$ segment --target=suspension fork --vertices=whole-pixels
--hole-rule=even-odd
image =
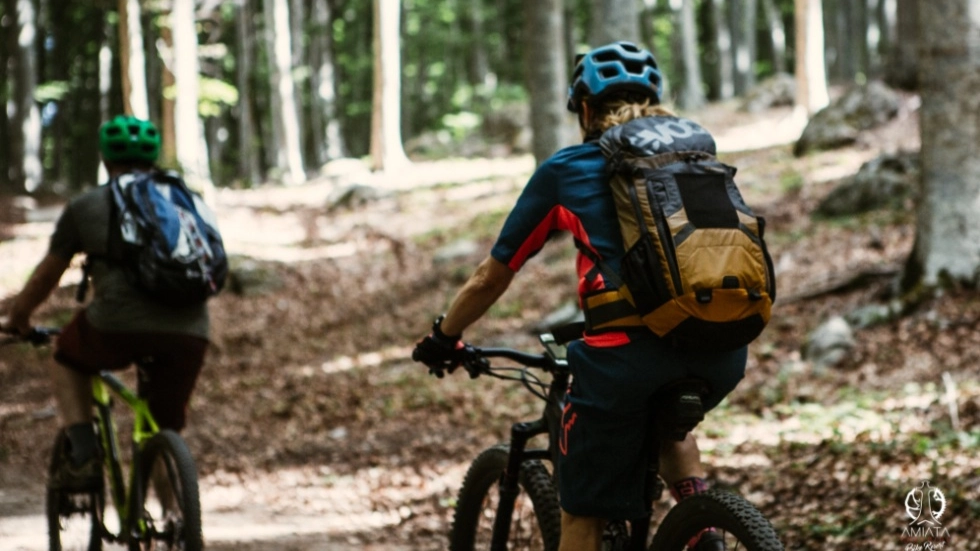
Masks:
[[[546,422],[542,419],[531,422],[523,422],[512,425],[510,447],[507,466],[501,478],[499,486],[499,501],[496,516],[494,521],[491,551],[506,551],[512,517],[516,498],[520,492],[519,481],[520,468],[525,456],[525,451],[527,443],[532,437],[547,432]]]

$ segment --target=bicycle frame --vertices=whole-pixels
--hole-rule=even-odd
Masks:
[[[145,521],[140,513],[142,500],[140,480],[142,476],[140,456],[143,444],[158,432],[159,428],[149,409],[148,403],[125,385],[119,378],[107,371],[101,371],[99,377],[92,377],[92,387],[96,413],[96,422],[99,428],[105,455],[104,461],[109,474],[110,494],[119,518],[120,532],[117,539],[124,541],[129,537],[139,538],[147,528]],[[113,396],[118,397],[134,412],[134,423],[132,437],[132,453],[128,496],[127,488],[124,484],[116,425],[111,414]]]
[[[530,355],[507,349],[480,349],[479,354],[484,357],[505,357],[530,367],[541,367],[552,372],[554,376],[549,386],[546,398],[546,404],[541,417],[533,421],[513,423],[511,433],[508,462],[499,485],[499,500],[497,514],[495,518],[491,546],[491,551],[506,551],[510,528],[510,522],[517,496],[520,492],[519,483],[520,466],[525,460],[534,459],[550,461],[556,466],[559,447],[560,428],[565,396],[570,376],[566,369],[558,369],[567,365],[564,361],[549,355]],[[548,448],[536,448],[528,449],[527,444],[533,437],[548,433]]]
[[[533,459],[549,461],[556,467],[560,448],[559,441],[562,435],[562,416],[570,374],[565,368],[567,364],[564,360],[556,358],[553,346],[554,338],[542,335],[542,342],[549,351],[548,355],[531,355],[508,349],[474,349],[482,358],[501,357],[510,359],[529,367],[540,367],[554,374],[546,397],[546,404],[540,418],[534,421],[514,423],[511,428],[508,462],[499,484],[499,500],[494,522],[490,551],[505,551],[510,534],[510,524],[517,496],[520,492],[519,481],[520,468],[524,461]],[[649,460],[645,485],[645,498],[651,506],[662,494],[664,487],[659,477],[659,435],[655,431],[643,444],[648,447]],[[630,521],[631,529],[626,549],[630,551],[645,551],[653,513]],[[548,433],[548,449],[536,448],[527,449],[530,439]]]

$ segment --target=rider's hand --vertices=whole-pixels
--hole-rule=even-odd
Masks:
[[[445,335],[440,328],[441,323],[444,316],[440,316],[433,324],[432,333],[417,342],[412,354],[412,360],[423,363],[429,367],[429,373],[442,379],[445,371],[451,373],[461,365],[460,352],[464,347],[461,335],[451,336]]]
[[[11,314],[8,319],[0,322],[0,332],[23,336],[27,336],[32,332],[32,328],[30,324],[29,317],[16,315]]]

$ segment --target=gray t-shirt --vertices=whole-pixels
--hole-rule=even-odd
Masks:
[[[62,212],[50,241],[49,253],[69,261],[77,253],[89,254],[90,271],[94,296],[86,311],[87,320],[98,330],[109,332],[138,332],[182,334],[208,338],[209,330],[207,304],[175,307],[154,301],[130,284],[122,267],[107,261],[111,206],[111,191],[109,186],[101,186],[73,198]]]

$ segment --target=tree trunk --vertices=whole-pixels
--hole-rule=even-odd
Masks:
[[[315,69],[311,79],[313,95],[316,101],[311,110],[313,114],[312,121],[314,142],[318,157],[317,162],[321,164],[344,157],[346,152],[337,111],[336,76],[331,25],[332,21],[330,2],[326,0],[313,0],[312,15],[317,30],[314,34],[312,62]]]
[[[762,0],[763,8],[765,12],[769,28],[768,32],[771,41],[773,70],[777,73],[782,73],[787,71],[786,60],[786,31],[780,10],[774,0]]]
[[[980,137],[980,106],[976,92],[980,87],[980,12],[974,0],[949,0],[942,2],[920,2],[918,11],[920,56],[919,81],[922,103],[920,113],[922,150],[921,155],[922,199],[917,204],[916,242],[905,273],[904,287],[908,290],[922,284],[928,287],[939,285],[966,285],[975,288],[980,281],[980,179],[980,160],[976,153]]]
[[[167,168],[178,168],[177,156],[175,110],[175,79],[173,71],[173,47],[172,30],[168,24],[162,24],[160,30],[159,52],[158,56],[163,61],[161,65],[161,85],[162,93],[160,125],[162,143],[159,164]]]
[[[0,111],[0,192],[14,193],[18,190],[11,179],[10,164],[11,129],[6,106],[9,99],[6,87],[2,87],[0,91],[0,103],[3,107]],[[15,49],[14,44],[16,33],[12,31],[13,18],[7,15],[14,12],[12,0],[3,0],[0,6],[0,82],[5,83],[9,82],[8,67],[11,51]]]
[[[712,5],[712,11],[716,32],[716,39],[714,43],[717,58],[719,90],[718,95],[720,100],[725,100],[734,97],[734,71],[733,58],[734,60],[731,28],[726,15],[725,0],[710,0]]]
[[[278,134],[277,140],[279,144],[276,150],[276,165],[281,172],[283,181],[288,185],[297,185],[305,181],[300,140],[300,131],[297,108],[295,100],[295,85],[290,66],[292,53],[288,5],[287,0],[265,0],[264,5],[266,39],[268,43],[271,81],[271,108],[274,128]]]
[[[796,46],[796,93],[795,104],[798,111],[808,117],[820,110],[829,103],[825,67],[823,21],[822,9],[820,0],[795,0]]]
[[[144,52],[140,4],[138,0],[119,0],[119,33],[118,37],[121,74],[123,109],[125,113],[145,120],[149,120],[149,111],[146,78],[146,62]]]
[[[289,70],[294,79],[294,101],[297,114],[297,122],[301,155],[304,173],[309,159],[309,152],[306,146],[309,142],[309,137],[312,130],[309,116],[303,116],[307,113],[304,89],[301,82],[297,82],[293,69],[303,67],[311,67],[306,51],[305,43],[308,34],[305,28],[307,17],[304,0],[288,0],[291,56]],[[306,82],[309,82],[310,75],[306,74]]]
[[[568,80],[563,45],[562,16],[562,0],[540,0],[525,4],[525,52],[527,83],[530,95],[531,109],[531,126],[533,134],[532,148],[536,162],[540,164],[567,143],[566,132],[567,127],[566,101]]]
[[[172,30],[173,48],[172,65],[176,92],[174,114],[177,160],[188,184],[199,191],[211,193],[212,184],[203,124],[198,113],[199,93],[199,70],[197,34],[195,29],[194,0],[174,0],[170,20]]]
[[[17,33],[12,80],[13,96],[8,103],[8,111],[12,111],[10,141],[10,179],[17,188],[32,192],[42,183],[42,167],[40,158],[41,130],[40,114],[34,96],[37,85],[37,52],[36,48],[37,14],[32,0],[16,0],[16,23]]]
[[[896,24],[895,35],[891,43],[885,70],[885,80],[891,86],[907,90],[915,90],[918,86],[919,66],[918,59],[919,21],[916,11],[917,0],[897,0],[896,13]]]
[[[679,99],[679,104],[682,109],[691,110],[701,107],[705,102],[705,97],[702,85],[702,75],[700,65],[700,57],[698,53],[698,43],[697,30],[695,22],[695,0],[683,0],[680,12],[680,31],[682,43],[682,54],[685,83]]]
[[[640,39],[639,26],[638,28],[639,13],[636,0],[597,0],[592,3],[591,20],[591,26],[589,34],[589,42],[592,47],[596,47],[616,41],[623,40],[638,43]]]
[[[387,171],[395,169],[408,163],[401,140],[401,114],[400,49],[399,45],[400,29],[400,0],[374,0],[374,83],[371,148],[372,169],[376,171]]]
[[[756,44],[755,23],[757,12],[757,0],[737,0],[729,4],[729,15],[733,31],[734,61],[734,93],[739,96],[743,95],[756,84],[754,71],[756,55]]]
[[[236,12],[236,34],[237,38],[236,79],[239,95],[237,108],[238,122],[238,141],[239,145],[238,158],[239,175],[246,183],[254,185],[260,183],[262,179],[260,163],[260,156],[253,114],[253,100],[252,95],[253,85],[251,78],[255,63],[255,52],[254,48],[255,34],[251,22],[253,12],[250,0],[242,0]]]

